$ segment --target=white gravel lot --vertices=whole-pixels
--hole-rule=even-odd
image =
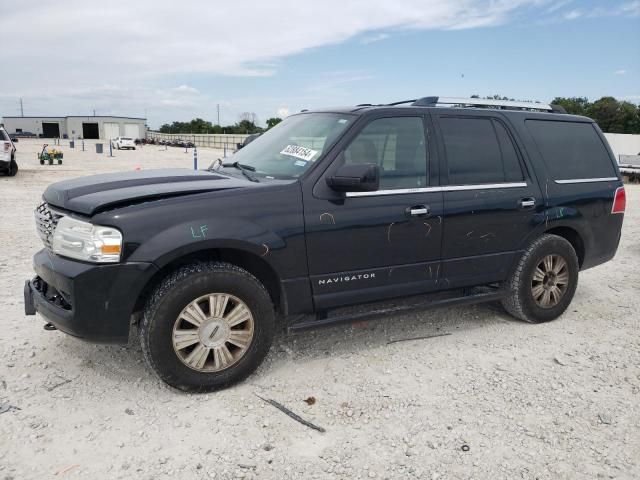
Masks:
[[[0,480],[61,478],[82,479],[370,478],[417,479],[640,479],[640,231],[640,185],[627,185],[628,203],[621,246],[614,261],[582,273],[576,297],[566,314],[556,321],[536,326],[514,321],[495,304],[435,310],[395,316],[372,322],[277,337],[266,362],[243,384],[214,394],[188,395],[165,386],[146,367],[135,335],[126,347],[93,345],[57,332],[44,332],[42,318],[24,316],[22,293],[24,280],[32,276],[31,257],[41,246],[31,214],[47,184],[55,181],[96,172],[167,166],[191,167],[191,156],[183,150],[150,146],[109,157],[62,146],[66,158],[61,166],[39,166],[35,156],[41,141],[31,140],[18,143],[20,171],[15,178],[0,177],[0,407],[15,406],[0,415]],[[310,421],[327,429],[325,434],[306,428],[256,397],[255,393],[278,401]],[[449,332],[451,336],[388,344],[389,340]],[[217,157],[219,152],[199,150],[201,167]],[[312,395],[317,401],[311,406],[303,401]]]

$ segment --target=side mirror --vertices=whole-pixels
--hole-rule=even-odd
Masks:
[[[348,164],[340,166],[333,176],[326,178],[327,185],[335,191],[342,192],[366,192],[379,190],[379,167],[375,164]]]

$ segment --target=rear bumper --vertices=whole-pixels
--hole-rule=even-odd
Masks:
[[[37,276],[25,283],[24,293],[25,301],[25,315],[32,315],[37,312],[58,329],[68,334],[98,343],[110,343],[125,344],[128,340],[130,325],[130,319],[140,292],[157,269],[152,263],[125,263],[105,265],[90,264],[66,259],[53,254],[44,248],[34,256],[34,269]]]

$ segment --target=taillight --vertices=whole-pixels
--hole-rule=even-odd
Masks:
[[[626,195],[624,187],[618,187],[615,192],[613,204],[611,213],[613,214],[620,213],[624,213],[626,205]]]
[[[11,148],[11,144],[12,143],[4,141],[4,152],[9,152]]]

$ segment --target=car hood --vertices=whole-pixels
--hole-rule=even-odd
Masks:
[[[53,206],[87,215],[91,215],[112,208],[158,199],[222,190],[242,188],[257,188],[261,184],[206,171],[196,171],[185,169],[160,169],[87,176],[55,183],[46,188],[43,197],[44,201]]]

